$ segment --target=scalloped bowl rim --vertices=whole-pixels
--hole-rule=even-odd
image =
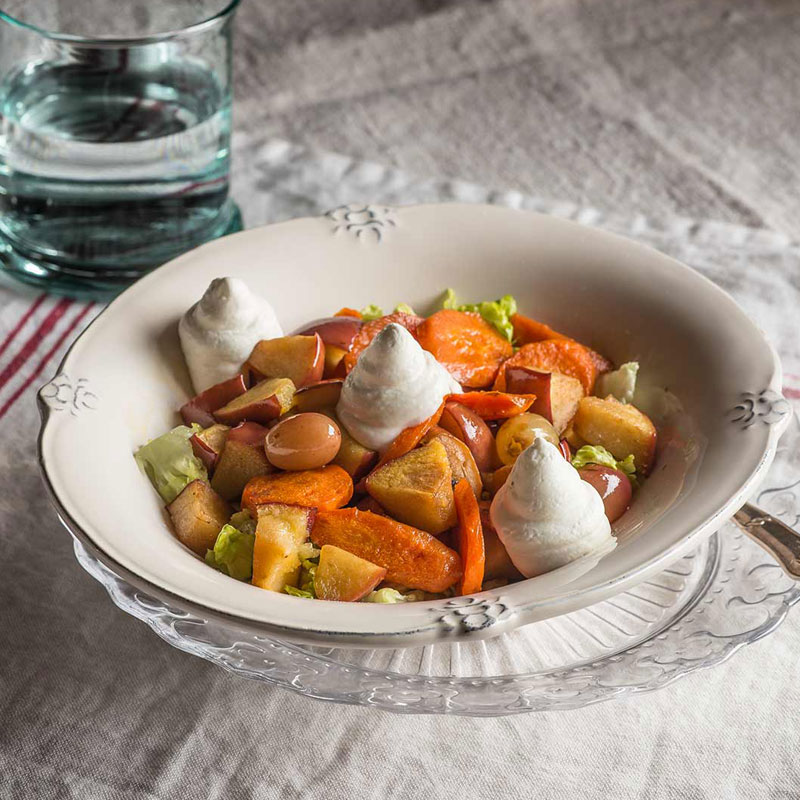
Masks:
[[[747,497],[773,460],[779,438],[790,416],[785,414],[774,424],[749,426],[742,461],[713,512],[698,519],[646,559],[595,582],[574,587],[581,579],[542,593],[541,577],[466,598],[390,606],[305,601],[244,586],[203,566],[220,590],[212,600],[194,585],[196,577],[173,580],[154,575],[155,563],[139,564],[125,550],[125,541],[114,540],[109,525],[82,490],[68,457],[70,449],[95,437],[85,415],[57,414],[44,393],[52,381],[41,388],[38,398],[42,421],[39,437],[39,459],[45,483],[62,523],[101,562],[137,588],[199,616],[217,619],[237,628],[306,642],[371,647],[395,647],[463,638],[488,638],[523,624],[585,607],[633,586],[684,553],[698,538],[713,533]],[[274,280],[258,272],[258,260],[235,262],[236,255],[271,252],[283,273],[273,279],[287,283],[296,253],[323,252],[330,261],[338,260],[363,276],[325,305],[332,310],[360,292],[373,292],[378,285],[395,299],[376,298],[387,304],[405,299],[385,276],[370,287],[374,263],[393,259],[410,270],[428,247],[450,268],[459,248],[451,231],[460,231],[467,241],[459,255],[466,257],[467,246],[495,248],[505,235],[508,249],[510,240],[524,249],[552,244],[553,252],[569,251],[572,260],[611,256],[644,265],[702,296],[720,319],[729,320],[758,358],[755,381],[741,387],[755,397],[768,391],[780,401],[781,367],[776,353],[753,323],[723,290],[686,266],[650,248],[620,236],[545,215],[490,206],[439,204],[394,209],[366,207],[245,230],[190,251],[137,282],[109,304],[71,345],[55,376],[83,375],[83,366],[97,367],[100,333],[117,333],[123,317],[135,340],[140,332],[130,314],[147,316],[150,307],[165,303],[169,313],[161,318],[165,332],[200,293],[222,255],[235,265],[216,274],[234,274],[253,282]],[[153,291],[199,271],[204,278],[176,304],[167,291],[157,298]],[[187,562],[198,562],[169,532],[161,511],[163,540],[178,568],[195,568]],[[167,385],[161,393],[176,399],[187,395],[185,378],[161,375]],[[252,590],[244,605],[230,606],[223,598],[242,589]],[[325,315],[314,310],[295,318],[295,322]],[[460,283],[459,277],[438,281],[439,288]],[[369,222],[382,216],[388,221],[376,230]],[[164,371],[156,362],[164,352],[152,353],[153,369]],[[317,280],[326,280],[324,267],[317,266]],[[148,308],[136,304],[150,293]],[[348,224],[348,214],[353,214],[355,235]],[[515,269],[528,275],[530,263]],[[412,277],[424,284],[424,271]],[[588,267],[581,277],[594,278]],[[274,304],[280,319],[283,309]]]

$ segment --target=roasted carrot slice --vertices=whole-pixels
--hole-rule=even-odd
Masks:
[[[549,326],[536,320],[520,314],[513,314],[511,319],[515,344],[523,345],[546,340],[574,340],[556,331]],[[612,363],[602,355],[593,350],[587,348],[596,366],[598,375],[613,369]]]
[[[320,511],[317,515],[311,533],[312,542],[320,547],[327,544],[334,545],[387,569],[386,580],[411,588],[432,592],[442,592],[457,582],[462,576],[461,560],[458,554],[428,533],[380,515],[354,508]]]
[[[250,512],[253,517],[257,516],[257,506],[272,503],[312,507],[323,510],[340,508],[348,503],[353,494],[353,483],[349,474],[339,466],[330,464],[320,468],[293,472],[286,472],[261,475],[251,479],[247,484],[242,495],[242,507]]]
[[[394,439],[381,457],[373,470],[373,472],[388,462],[408,453],[416,447],[429,430],[438,424],[444,409],[445,404],[444,400],[437,410],[433,415],[417,425],[406,428]]]
[[[494,390],[505,391],[505,369],[514,366],[523,366],[545,371],[560,372],[578,379],[582,385],[587,394],[591,394],[598,374],[598,369],[590,349],[570,339],[551,339],[524,345],[506,362],[495,381]]]
[[[559,333],[547,325],[524,315],[517,313],[510,317],[513,328],[513,334],[515,343],[522,345],[549,339],[565,339],[569,338]]]
[[[457,402],[471,409],[479,416],[485,420],[505,419],[517,415],[526,411],[532,406],[536,399],[536,394],[516,394],[497,391],[486,391],[448,395],[447,401]]]
[[[437,360],[446,367],[454,378],[467,388],[485,388],[491,385],[503,361],[512,355],[513,349],[510,342],[505,339],[477,313],[450,310],[441,310],[426,319],[417,330],[417,337],[422,347],[432,353]]]
[[[345,369],[348,373],[352,369],[361,353],[371,343],[375,336],[389,324],[396,323],[404,327],[414,335],[423,319],[415,315],[396,312],[365,323],[353,339],[350,350],[344,358]]]
[[[350,317],[361,318],[361,312],[357,310],[347,307],[343,307],[332,316],[339,317]]]
[[[485,550],[480,511],[477,499],[467,481],[463,479],[454,487],[455,504],[458,517],[458,548],[462,561],[463,574],[458,592],[463,596],[481,591],[485,566]]]

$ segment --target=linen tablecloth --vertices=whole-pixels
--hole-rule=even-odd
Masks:
[[[141,800],[159,798],[409,798],[580,797],[649,800],[653,798],[764,798],[790,800],[800,797],[800,722],[795,711],[800,701],[800,615],[792,615],[776,633],[711,671],[696,674],[659,691],[574,711],[483,720],[395,715],[374,710],[325,704],[235,676],[168,646],[139,622],[121,612],[73,559],[71,540],[48,504],[36,467],[34,389],[51,376],[68,344],[100,308],[96,305],[45,296],[5,282],[0,285],[0,749],[0,798]],[[498,203],[546,211],[633,235],[687,261],[731,292],[764,329],[785,360],[787,397],[800,398],[800,338],[796,311],[800,284],[800,247],[774,231],[677,218],[614,217],[567,203],[555,203],[514,192],[492,191],[466,182],[420,180],[401,171],[276,140],[242,136],[236,138],[236,192],[248,225],[322,211],[344,202],[366,200],[390,204],[446,199]]]

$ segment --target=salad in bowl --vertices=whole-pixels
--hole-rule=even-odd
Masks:
[[[574,338],[526,315],[512,296],[463,304],[449,288],[437,307],[424,316],[402,302],[388,313],[373,305],[361,309],[345,308],[285,335],[270,304],[238,277],[213,279],[201,299],[185,312],[178,327],[181,347],[196,394],[179,408],[183,423],[139,446],[134,457],[164,502],[175,537],[210,568],[262,589],[305,599],[395,604],[468,595],[546,574],[576,561],[609,553],[616,546],[612,525],[623,517],[656,463],[657,426],[634,402],[639,365],[635,361],[618,365]]]

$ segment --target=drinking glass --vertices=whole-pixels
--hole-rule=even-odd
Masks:
[[[103,296],[114,293],[158,265],[203,242],[241,228],[240,212],[228,197],[231,117],[231,45],[233,17],[238,0],[0,0],[0,268],[20,279],[58,293]]]

